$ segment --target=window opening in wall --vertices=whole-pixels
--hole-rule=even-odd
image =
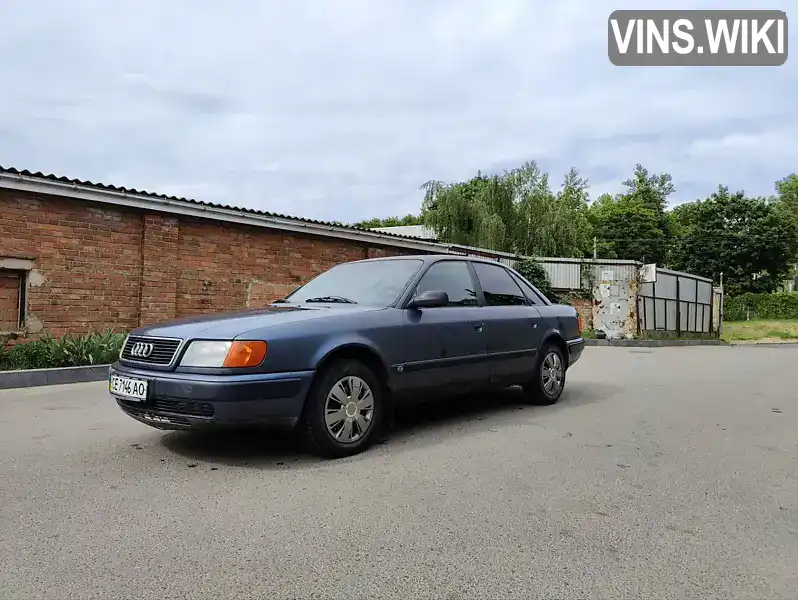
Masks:
[[[23,329],[25,322],[25,308],[26,304],[25,287],[26,273],[23,271],[0,269],[0,332],[15,332]]]

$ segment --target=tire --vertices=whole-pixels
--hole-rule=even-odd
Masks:
[[[533,380],[523,387],[525,395],[530,403],[543,406],[555,404],[559,399],[564,389],[567,371],[565,358],[562,350],[557,344],[547,343],[542,348],[536,365]],[[551,385],[552,378],[556,384]],[[555,376],[559,371],[559,377]],[[559,370],[556,369],[559,364]]]
[[[385,397],[384,385],[369,367],[356,359],[343,359],[332,363],[319,372],[308,396],[300,427],[301,443],[307,451],[324,458],[340,458],[357,454],[364,451],[378,438],[382,423]]]

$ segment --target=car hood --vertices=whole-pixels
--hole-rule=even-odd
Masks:
[[[369,312],[382,309],[378,308],[353,305],[319,305],[315,306],[279,304],[262,308],[181,318],[138,328],[131,333],[135,335],[189,339],[203,338],[208,339],[232,339],[262,327],[334,317],[342,312]]]

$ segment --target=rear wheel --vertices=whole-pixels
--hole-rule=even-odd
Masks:
[[[353,455],[363,451],[376,439],[383,408],[383,386],[372,370],[358,360],[344,359],[330,364],[320,373],[309,395],[305,409],[301,431],[303,444],[310,452],[328,458],[338,458]]]
[[[532,381],[523,386],[525,394],[531,403],[539,405],[553,405],[558,401],[564,389],[566,374],[565,358],[562,350],[557,344],[548,343],[541,350]]]

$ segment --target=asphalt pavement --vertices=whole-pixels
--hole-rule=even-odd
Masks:
[[[569,376],[566,393],[555,407],[528,407],[514,390],[403,411],[391,442],[346,460],[323,461],[297,453],[290,440],[263,434],[213,436],[155,431],[123,415],[99,383],[0,392],[0,590],[3,598],[153,598],[442,598],[450,600],[529,598],[719,598],[798,599],[798,346],[770,347],[588,348]]]

